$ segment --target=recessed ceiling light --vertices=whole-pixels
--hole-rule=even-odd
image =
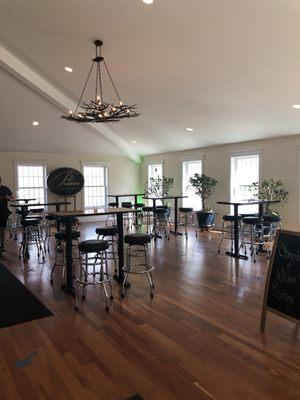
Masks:
[[[73,70],[71,67],[67,66],[63,69],[65,69],[65,71],[70,72],[74,71]]]
[[[296,104],[292,105],[292,107],[296,109],[300,109],[300,104]]]
[[[132,140],[132,143],[136,144],[137,143],[136,140]]]
[[[185,129],[189,132],[193,132],[195,130],[192,128],[187,128]]]
[[[144,0],[142,1],[146,4],[152,4],[153,2],[153,0]]]
[[[39,122],[38,121],[34,121],[32,124],[35,126],[38,126],[39,124]]]

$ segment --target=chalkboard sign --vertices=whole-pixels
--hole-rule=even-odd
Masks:
[[[267,278],[265,292],[261,323],[261,330],[264,330],[266,315],[266,311],[270,311],[292,320],[296,322],[300,321],[300,233],[288,231],[280,230],[277,232]]]
[[[84,178],[80,171],[78,171],[75,169],[67,167],[62,167],[52,171],[47,178],[47,185],[49,190],[53,193],[60,196],[71,196],[76,194],[81,191],[84,185]]]

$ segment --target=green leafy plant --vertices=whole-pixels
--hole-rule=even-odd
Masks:
[[[255,182],[250,185],[249,189],[254,192],[255,197],[256,197],[260,200],[279,200],[282,205],[287,202],[289,193],[284,186],[281,180],[275,180],[272,178],[268,178],[270,179],[265,179],[260,182]],[[269,203],[266,206],[266,214],[276,213],[271,211]]]
[[[148,196],[155,197],[161,197],[168,196],[174,184],[174,178],[172,177],[159,177],[157,178],[150,178],[150,181],[148,186],[145,191],[146,192]]]
[[[202,201],[202,210],[205,211],[209,211],[208,200],[214,191],[216,186],[218,182],[215,178],[207,176],[208,175],[203,174],[201,175],[197,173],[195,173],[189,180],[189,187],[195,188],[194,189],[196,194],[200,196]]]

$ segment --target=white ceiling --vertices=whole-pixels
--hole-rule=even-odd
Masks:
[[[81,90],[89,68],[89,61],[94,55],[93,40],[98,38],[104,41],[103,53],[124,100],[129,103],[137,103],[142,114],[139,118],[123,121],[109,127],[140,155],[300,133],[300,112],[291,108],[291,104],[300,103],[300,1],[296,0],[155,0],[153,6],[146,5],[140,0],[14,0],[1,0],[0,17],[0,41],[11,52],[71,99],[76,100]],[[121,150],[96,133],[58,118],[62,112],[21,84],[1,72],[0,77],[1,90],[0,103],[1,133],[1,147],[40,150],[50,145],[63,151],[78,152],[84,148],[86,152],[97,152],[97,143],[106,153],[119,154]],[[24,116],[30,116],[29,121],[43,117],[38,137]],[[22,107],[15,108],[15,100],[22,97]],[[66,73],[63,68],[68,65],[74,69],[73,73]],[[195,133],[187,133],[185,127],[194,127]],[[63,146],[57,143],[58,139],[63,141]],[[25,139],[16,142],[15,137]]]

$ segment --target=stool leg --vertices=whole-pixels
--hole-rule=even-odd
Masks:
[[[153,277],[151,271],[150,271],[146,273],[149,282],[150,292],[150,296],[153,297],[154,295],[154,288]],[[144,249],[145,259],[146,270],[149,270],[148,253],[148,246],[146,245],[144,245]]]
[[[124,277],[121,289],[121,296],[124,297],[125,295],[125,286],[127,282],[128,278],[128,274],[126,271],[124,274]],[[128,245],[126,252],[126,269],[129,270],[130,270],[130,259],[129,255],[130,249],[130,245]]]
[[[222,242],[224,238],[224,222],[223,220],[222,227],[222,231],[221,236],[218,247],[218,253],[220,253],[220,249]]]

